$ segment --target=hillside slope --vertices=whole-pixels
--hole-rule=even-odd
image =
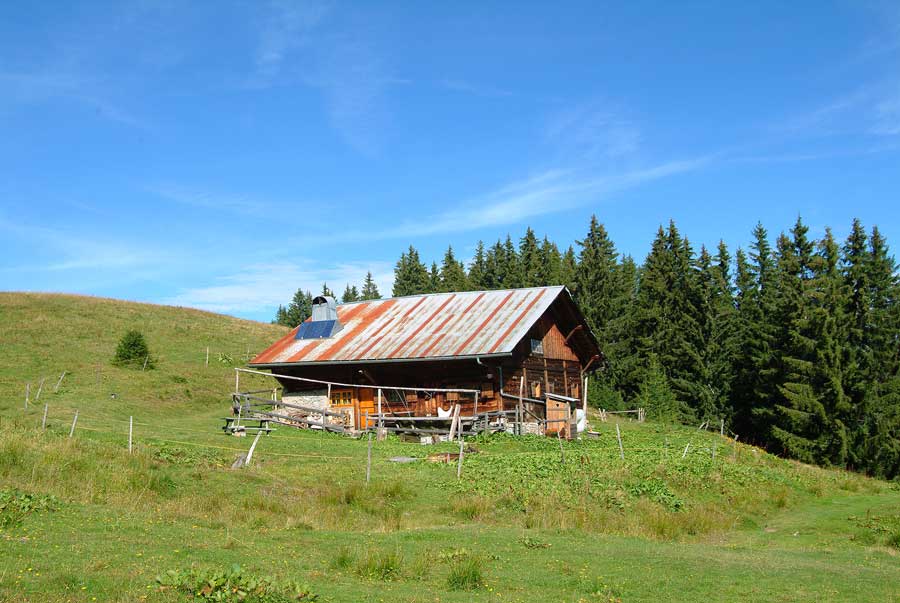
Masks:
[[[573,442],[500,436],[470,441],[459,481],[455,464],[391,461],[457,449],[452,443],[428,447],[391,440],[373,444],[372,483],[365,485],[367,442],[285,427],[260,441],[249,468],[230,470],[232,460],[249,449],[250,440],[223,436],[219,429],[233,384],[233,368],[217,358],[226,353],[237,363],[284,332],[282,328],[191,310],[61,295],[0,294],[0,601],[184,601],[188,569],[226,569],[239,562],[250,576],[273,575],[284,591],[288,579],[328,601],[660,601],[895,601],[900,595],[900,494],[896,485],[780,459],[706,431],[670,425],[621,423],[624,459],[620,458],[614,424],[593,422],[601,438]],[[130,327],[142,330],[158,360],[153,370],[112,367],[110,361],[120,334]],[[46,378],[40,400],[24,410],[24,382],[38,383]],[[134,453],[127,453],[128,417],[134,417]],[[52,391],[61,371],[68,371],[58,392]],[[47,430],[40,429],[45,403],[48,408]],[[76,408],[79,414],[73,437],[69,437]]]

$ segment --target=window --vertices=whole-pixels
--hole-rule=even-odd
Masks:
[[[543,347],[542,340],[533,338],[530,340],[531,346],[531,353],[536,354],[543,355]]]
[[[352,390],[348,389],[340,390],[331,390],[331,406],[352,406],[353,402],[353,395]]]

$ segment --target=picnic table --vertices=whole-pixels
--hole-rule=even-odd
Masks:
[[[233,434],[237,432],[247,432],[251,431],[258,432],[263,432],[268,434],[275,429],[269,426],[270,422],[270,418],[227,417],[223,417],[225,424],[222,428],[226,434]],[[252,423],[256,422],[256,425],[243,425],[247,422]]]

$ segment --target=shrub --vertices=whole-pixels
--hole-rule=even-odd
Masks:
[[[18,526],[27,515],[37,512],[56,510],[59,502],[53,495],[39,495],[20,491],[16,489],[2,489],[0,493],[0,528],[13,527]]]
[[[237,564],[229,570],[169,570],[163,575],[156,578],[160,590],[175,590],[187,593],[197,599],[220,602],[271,603],[286,603],[292,601],[315,601],[318,597],[307,585],[291,581],[277,581],[271,578],[254,576],[243,571]]]
[[[484,585],[483,566],[483,561],[480,557],[467,555],[454,561],[451,565],[447,580],[447,587],[452,590],[474,590],[480,588]]]
[[[396,579],[400,577],[403,560],[403,555],[399,550],[387,551],[369,548],[366,552],[358,561],[356,570],[358,575],[365,578],[374,580],[389,581]]]
[[[145,360],[147,368],[153,368],[153,358],[150,357],[150,352],[143,335],[140,331],[132,329],[125,333],[118,343],[114,359],[114,364],[122,366],[139,366],[143,367]]]

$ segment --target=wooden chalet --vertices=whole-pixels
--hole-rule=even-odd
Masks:
[[[249,364],[252,369],[268,369],[283,387],[283,400],[302,406],[344,411],[349,418],[348,427],[357,430],[375,426],[374,416],[443,417],[455,406],[465,416],[503,416],[501,410],[516,418],[519,430],[572,436],[574,411],[584,405],[588,374],[602,365],[599,345],[566,287],[557,286],[518,289],[429,294],[336,305],[330,297],[315,298],[312,317],[266,349]],[[315,380],[306,382],[291,377]]]

